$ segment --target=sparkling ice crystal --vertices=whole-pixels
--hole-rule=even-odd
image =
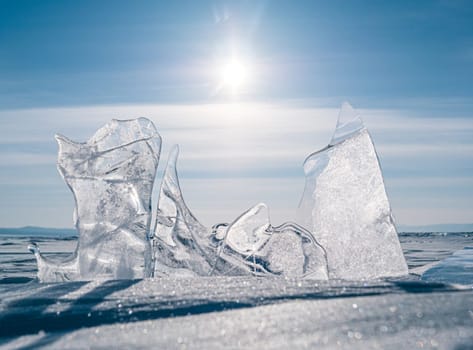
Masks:
[[[404,275],[408,272],[391,213],[391,209],[385,189],[381,170],[373,143],[369,134],[358,115],[349,104],[345,103],[342,107],[335,132],[329,146],[309,156],[304,163],[304,170],[306,178],[305,188],[298,212],[298,222],[310,230],[327,252],[329,277],[355,280]]]

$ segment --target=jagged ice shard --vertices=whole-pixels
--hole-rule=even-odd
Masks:
[[[161,139],[152,122],[144,118],[121,121],[113,120],[100,129],[86,143],[76,143],[60,135],[55,136],[59,145],[58,160],[58,170],[73,193],[76,205],[74,213],[75,225],[79,234],[77,248],[71,257],[63,261],[57,261],[42,257],[36,244],[29,247],[35,254],[38,264],[38,276],[40,281],[47,282],[70,280],[88,280],[100,278],[115,279],[131,279],[151,276],[152,272],[151,246],[148,237],[151,219],[151,195],[160,153]]]
[[[304,162],[306,181],[304,192],[298,211],[298,222],[310,230],[318,241],[325,249],[327,254],[329,278],[335,278],[355,280],[406,275],[408,271],[394,224],[381,170],[373,143],[369,134],[358,115],[348,103],[343,103],[335,131],[329,146],[310,155]]]
[[[154,266],[155,276],[199,276],[209,275],[216,260],[216,246],[211,244],[211,231],[200,223],[189,210],[183,199],[176,168],[179,149],[176,144],[171,150],[163,177],[159,195],[156,219],[156,226],[154,230]]]
[[[327,261],[326,252],[310,232],[296,223],[288,222],[276,227],[271,226],[268,207],[264,203],[260,203],[245,212],[239,217],[227,228],[220,256],[227,261],[229,261],[254,275],[277,275],[289,277],[311,278],[321,280],[328,280]]]

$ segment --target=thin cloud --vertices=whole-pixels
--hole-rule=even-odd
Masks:
[[[3,170],[0,179],[0,186],[8,186],[9,192],[2,197],[0,219],[3,225],[46,224],[56,226],[69,225],[73,205],[69,191],[60,178],[55,167],[57,147],[53,136],[57,131],[77,141],[86,141],[96,130],[112,118],[123,119],[145,116],[153,120],[163,138],[163,143],[159,174],[161,175],[171,146],[176,143],[180,144],[181,152],[178,165],[185,197],[192,209],[200,219],[209,224],[221,221],[231,221],[242,211],[262,200],[268,203],[275,222],[284,219],[291,220],[301,195],[304,183],[302,163],[307,155],[326,146],[335,127],[339,108],[320,108],[299,104],[244,103],[240,104],[150,105],[93,106],[74,108],[53,108],[0,111],[2,147],[0,145],[0,163]],[[398,222],[413,224],[468,220],[472,214],[468,208],[471,193],[463,189],[472,188],[472,178],[465,167],[471,162],[473,153],[473,122],[468,118],[442,118],[438,116],[430,118],[416,112],[391,109],[369,109],[359,111],[374,139],[385,174],[386,184]],[[58,192],[58,202],[49,199],[40,213],[61,213],[48,216],[39,215],[40,210],[26,218],[18,215],[22,211],[10,203],[21,205],[18,195],[32,190],[29,201],[42,202],[34,196],[47,190]],[[426,222],[427,214],[417,215],[415,208],[422,210],[426,205],[439,215],[436,220]],[[459,209],[440,212],[447,200],[451,208]],[[444,200],[432,200],[436,196]]]

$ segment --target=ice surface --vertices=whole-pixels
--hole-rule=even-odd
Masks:
[[[33,283],[0,285],[0,349],[88,349],[92,348],[161,349],[352,349],[413,349],[417,348],[446,349],[471,349],[473,337],[473,318],[471,314],[473,290],[462,290],[439,283],[387,281],[320,281],[280,278],[255,278],[247,277],[214,277],[194,279],[161,278],[157,279],[81,282],[46,284]]]
[[[87,280],[99,278],[122,279],[142,278],[150,276],[152,272],[151,246],[148,238],[151,216],[151,194],[161,147],[161,139],[152,122],[144,118],[123,121],[113,120],[100,129],[85,143],[76,143],[60,135],[55,136],[59,145],[58,160],[58,170],[73,193],[76,204],[74,215],[75,225],[79,234],[78,245],[73,256],[64,261],[54,261],[42,257],[36,245],[31,247],[38,261],[38,278],[44,282],[67,280]]]
[[[231,224],[216,224],[212,230],[202,225],[190,211],[184,201],[178,179],[176,164],[179,151],[176,145],[171,151],[164,174],[158,201],[157,218],[154,238],[155,254],[155,276],[179,276],[183,277],[217,275],[250,275],[265,276],[282,275],[294,277],[309,277],[317,279],[327,279],[327,265],[325,252],[308,231],[296,224],[287,223],[278,227],[271,227],[267,206],[263,204],[259,204],[245,212]]]
[[[467,247],[453,253],[451,256],[441,261],[425,271],[420,278],[426,281],[434,281],[446,283],[451,283],[467,285],[473,285],[473,247]]]
[[[375,149],[370,136],[358,115],[346,102],[342,107],[336,129],[331,142],[328,147],[309,156],[303,165],[306,178],[305,188],[298,212],[298,222],[311,230],[318,242],[325,248],[327,255],[329,277],[355,280],[404,275],[408,272],[391,213],[391,209],[385,189],[382,174]]]

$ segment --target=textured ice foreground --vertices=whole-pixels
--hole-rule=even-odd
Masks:
[[[0,349],[88,349],[92,348],[109,349],[298,349],[471,349],[473,338],[473,290],[461,290],[448,285],[415,281],[394,282],[382,281],[355,282],[343,281],[320,281],[278,278],[227,277],[211,277],[194,279],[161,278],[157,279],[83,282],[44,284],[0,285]]]
[[[73,193],[76,204],[74,216],[79,239],[75,253],[65,261],[54,261],[43,257],[36,246],[30,247],[35,253],[38,264],[38,276],[41,281],[88,280],[97,278],[120,279],[128,279],[148,277],[152,275],[151,256],[151,248],[148,238],[151,216],[151,194],[160,152],[161,139],[152,122],[143,118],[123,121],[113,120],[100,129],[85,143],[76,143],[60,135],[55,136],[59,145],[58,160],[58,170]]]
[[[371,137],[357,114],[349,104],[344,103],[340,112],[336,130],[329,145],[324,149],[310,155],[304,163],[306,183],[297,218],[301,224],[311,230],[318,241],[325,249],[327,253],[329,277],[353,280],[405,275],[408,271],[396,231],[377,156]]]

